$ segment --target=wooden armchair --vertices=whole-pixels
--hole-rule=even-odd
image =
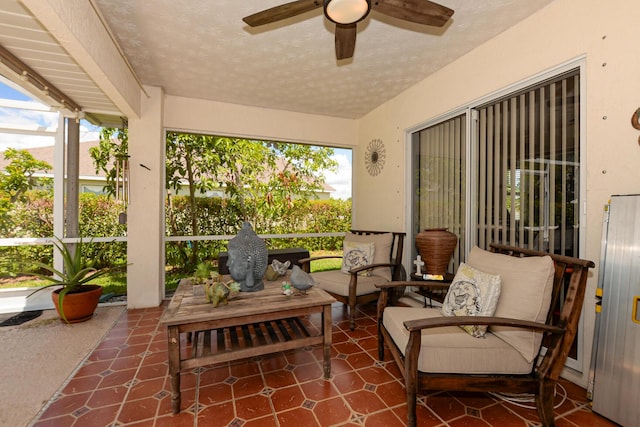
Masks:
[[[336,270],[311,273],[316,285],[322,288],[341,302],[349,307],[350,330],[355,328],[355,309],[357,304],[363,304],[377,300],[380,290],[375,286],[397,280],[404,280],[406,275],[402,266],[403,244],[405,233],[395,232],[353,230],[345,235],[345,248],[348,242],[357,245],[373,245],[373,263],[348,270]],[[344,258],[340,256],[323,256],[301,259],[299,263],[304,271],[310,272],[310,265],[312,261],[330,258]]]
[[[425,282],[396,282],[379,285],[382,290],[378,303],[379,347],[379,359],[384,360],[385,343],[404,376],[408,407],[408,426],[416,426],[416,393],[433,390],[529,393],[534,395],[539,416],[544,426],[554,426],[554,413],[553,402],[555,387],[575,337],[584,298],[588,269],[595,266],[591,261],[500,245],[491,244],[491,253],[474,247],[466,264],[476,269],[501,277],[501,289],[494,315],[490,317],[472,316],[444,317],[440,308],[389,307],[389,292],[396,286],[422,286]],[[475,338],[460,327],[466,325],[488,325],[485,338]],[[560,309],[556,309],[561,298],[563,302]],[[536,303],[535,293],[540,295]]]

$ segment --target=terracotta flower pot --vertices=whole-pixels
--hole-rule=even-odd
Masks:
[[[425,263],[425,270],[427,274],[438,275],[444,275],[447,271],[448,266],[452,255],[457,245],[458,238],[455,234],[450,232],[445,228],[434,228],[425,230],[416,234],[416,246],[422,259]]]
[[[63,309],[68,323],[77,323],[86,321],[92,318],[99,301],[103,288],[98,285],[83,285],[79,291],[73,291],[66,294],[63,300]],[[62,316],[58,304],[60,289],[51,292],[52,299],[55,307],[62,320]]]

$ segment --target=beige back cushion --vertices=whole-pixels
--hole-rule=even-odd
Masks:
[[[382,263],[388,264],[390,261],[391,246],[393,243],[393,233],[370,234],[366,235],[361,235],[348,232],[345,236],[345,242],[349,241],[352,242],[365,243],[374,242],[374,255],[373,264]],[[374,269],[371,274],[382,277],[389,281],[391,280],[391,269],[388,267]]]
[[[501,293],[494,316],[513,318],[544,323],[549,309],[552,293],[554,274],[554,264],[550,256],[538,257],[539,256],[519,258],[506,255],[493,253],[474,247],[470,252],[467,264],[488,273],[500,275],[501,279]],[[491,327],[490,330],[497,336],[517,349],[529,363],[536,357],[542,338],[541,334],[507,327]]]

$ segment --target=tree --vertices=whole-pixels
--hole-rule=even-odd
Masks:
[[[11,160],[5,169],[4,174],[0,175],[0,190],[3,198],[7,198],[10,203],[14,203],[24,196],[25,192],[39,186],[45,186],[50,184],[50,178],[38,177],[34,176],[37,172],[46,173],[53,168],[46,162],[38,160],[26,150],[20,150],[13,148],[8,148],[4,154],[5,160]]]
[[[252,222],[256,229],[266,232],[272,230],[283,218],[287,218],[286,212],[292,209],[294,199],[305,201],[316,196],[315,192],[323,190],[324,178],[322,171],[335,171],[338,162],[331,158],[334,149],[299,144],[276,142],[252,141],[244,140],[246,144],[234,144],[235,146],[248,145],[256,147],[261,152],[262,157],[239,158],[230,157],[225,164],[233,173],[233,179],[226,183],[227,194],[238,199],[244,211],[245,220]],[[253,159],[253,169],[247,169],[247,161]],[[265,159],[260,163],[259,158]]]
[[[102,128],[100,132],[100,140],[98,146],[90,148],[89,152],[94,161],[95,170],[97,174],[104,173],[106,180],[106,184],[103,189],[110,195],[115,195],[115,189],[116,169],[113,161],[117,156],[124,155],[128,155],[128,130],[125,124],[122,128]]]
[[[35,159],[27,150],[20,150],[13,148],[8,148],[4,153],[4,158],[11,161],[2,173],[0,173],[0,231],[2,235],[6,237],[15,232],[18,226],[12,221],[10,212],[16,203],[24,200],[26,196],[27,191],[39,187],[47,187],[51,188],[51,179],[43,177],[36,177],[37,172],[45,173],[52,169],[48,163]]]
[[[215,189],[222,191],[231,199],[237,201],[245,221],[251,222],[258,233],[268,231],[284,217],[283,212],[292,208],[294,197],[305,200],[321,189],[324,182],[323,171],[336,169],[338,163],[331,158],[333,150],[326,147],[316,147],[298,144],[168,132],[166,142],[166,171],[167,187],[177,192],[184,183],[188,184],[192,216],[192,235],[199,235],[198,218],[195,214],[196,196]],[[191,262],[197,262],[197,242],[193,242]]]
[[[335,171],[338,163],[331,158],[333,152],[331,148],[289,143],[171,132],[166,133],[166,188],[173,191],[174,196],[187,185],[190,209],[191,236],[200,234],[197,210],[197,198],[215,190],[222,192],[240,208],[243,219],[252,223],[256,232],[265,232],[273,229],[286,218],[285,213],[292,208],[294,199],[307,200],[324,187],[323,171]],[[100,145],[90,150],[98,172],[102,170],[107,176],[107,192],[114,194],[115,169],[112,160],[116,155],[126,154],[128,142],[126,128],[118,129],[104,128],[101,133]],[[180,249],[193,265],[197,264],[198,242],[194,241]],[[174,219],[175,212],[169,207],[169,222],[172,234],[177,232]],[[171,193],[168,201],[171,208]]]

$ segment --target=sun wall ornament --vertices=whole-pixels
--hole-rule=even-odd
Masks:
[[[640,108],[638,108],[632,115],[631,119],[631,123],[634,128],[638,130],[640,130]],[[640,138],[639,136],[638,143],[640,146]]]
[[[372,176],[377,176],[382,170],[384,166],[386,154],[384,145],[381,139],[374,139],[369,142],[366,152],[365,159],[365,163],[368,173]]]

